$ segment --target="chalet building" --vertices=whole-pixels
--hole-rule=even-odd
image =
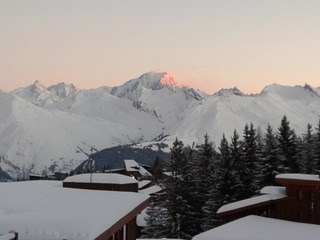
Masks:
[[[153,179],[153,175],[142,166],[135,161],[131,159],[125,159],[124,162],[126,173],[126,175],[133,177],[136,179],[141,180],[149,179],[149,180]]]
[[[141,180],[143,181],[139,181],[138,186],[139,190],[142,190],[150,187],[155,184],[150,180]]]
[[[276,176],[276,182],[286,188],[286,197],[285,201],[280,202],[277,206],[277,211],[274,212],[274,217],[281,219],[299,222],[309,223],[320,224],[320,180],[319,175],[295,174],[282,174]]]
[[[70,240],[135,240],[137,232],[136,221],[137,215],[143,211],[148,205],[149,201],[149,195],[135,192],[136,191],[105,191],[89,190],[80,185],[81,189],[73,187],[64,187],[61,181],[40,180],[38,181],[14,182],[0,183],[0,190],[1,194],[0,203],[0,233],[7,233],[14,229],[19,235],[19,240],[25,240],[29,239],[40,240],[59,240],[63,239]],[[66,183],[86,183],[89,176],[85,174],[77,179],[65,180]],[[97,180],[102,181],[107,181],[93,175],[92,181],[95,185]],[[122,177],[126,177],[124,184],[132,177],[122,176],[117,181],[124,181]],[[109,176],[114,180],[115,176]]]
[[[83,174],[71,176],[67,178],[63,181],[63,187],[70,188],[87,189],[98,190],[119,191],[138,192],[138,187],[139,185],[137,180],[131,177],[124,175],[112,173],[86,173],[88,174]]]
[[[318,240],[320,235],[320,180],[319,175],[297,174],[280,174],[276,176],[276,182],[280,186],[271,186],[263,188],[260,192],[261,195],[222,206],[216,214],[227,223],[215,228],[195,236],[192,240],[207,240],[211,239],[218,240],[236,240],[240,239],[255,240],[283,240],[287,239],[294,240]]]
[[[218,216],[227,222],[233,220],[250,215],[256,215],[291,221],[307,223],[320,224],[320,180],[319,175],[299,174],[280,174],[276,176],[276,183],[282,186],[274,186],[266,187],[261,190],[261,195],[248,199],[225,205],[220,208],[217,213]]]
[[[56,172],[52,175],[48,175],[34,174],[29,174],[29,180],[58,180],[62,181],[63,180],[67,177],[69,176],[69,174],[65,172]]]
[[[248,216],[244,217],[228,223],[194,236],[192,240],[319,240],[320,232],[320,225],[301,223],[283,220],[275,219],[253,215]]]

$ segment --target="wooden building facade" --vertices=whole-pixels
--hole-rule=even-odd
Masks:
[[[279,203],[277,207],[277,211],[275,217],[281,219],[292,221],[307,223],[320,224],[320,180],[318,175],[310,175],[308,178],[304,175],[298,176],[300,175],[289,175],[289,177],[283,174],[276,177],[276,182],[286,187],[286,194],[287,196],[284,202]]]
[[[276,176],[276,183],[285,187],[285,193],[283,196],[263,195],[229,204],[220,208],[217,213],[218,216],[226,222],[244,217],[250,215],[264,216],[279,219],[297,222],[317,224],[320,224],[320,180],[319,175],[295,174],[281,174]]]
[[[138,192],[138,181],[128,176],[112,173],[96,173],[88,174],[84,174],[76,175],[66,178],[63,182],[63,187],[70,188],[86,189],[95,190],[120,191],[129,192]]]
[[[134,192],[138,192],[138,183],[127,183],[123,184],[111,183],[96,183],[78,182],[63,182],[63,187],[72,188],[84,189],[97,190],[117,191],[123,191]]]
[[[136,219],[137,215],[143,211],[148,205],[149,204],[149,200],[147,200],[141,204],[134,209],[130,212],[124,217],[117,222],[111,227],[103,233],[96,238],[94,239],[97,240],[136,240],[138,232],[138,230],[136,224]]]

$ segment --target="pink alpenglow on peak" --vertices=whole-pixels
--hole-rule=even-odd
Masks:
[[[166,72],[165,72],[163,76],[160,80],[160,83],[163,85],[165,85],[173,87],[181,87],[180,84],[177,83],[171,75],[170,73]]]
[[[145,73],[138,78],[138,81],[144,86],[148,88],[154,89],[158,89],[164,87],[164,86],[173,87],[179,87],[180,85],[176,82],[171,74],[167,72],[149,72]]]

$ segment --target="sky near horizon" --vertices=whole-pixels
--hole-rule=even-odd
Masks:
[[[72,83],[80,89],[88,89],[103,86],[118,86],[149,71],[169,71],[178,83],[202,90],[210,94],[222,88],[238,87],[243,93],[258,93],[266,86],[274,83],[291,86],[309,84],[315,87],[320,87],[320,0],[270,0],[266,1],[246,0],[92,0],[0,0],[0,90],[8,91],[27,86],[38,80],[47,87],[60,82]]]

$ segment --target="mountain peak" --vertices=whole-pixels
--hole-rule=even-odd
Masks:
[[[160,80],[160,83],[163,85],[165,85],[173,87],[178,87],[179,85],[170,74],[166,72]]]
[[[36,80],[31,86],[31,91],[35,93],[40,93],[48,90],[47,89],[39,80]]]
[[[304,87],[305,90],[309,91],[313,94],[314,94],[318,96],[320,96],[320,94],[319,90],[306,83]]]
[[[240,91],[237,87],[233,87],[235,88],[231,88],[227,89],[223,88],[213,95],[218,96],[229,96],[233,95],[240,96],[244,96],[245,94]]]
[[[56,85],[50,86],[48,89],[49,91],[57,96],[62,99],[74,94],[77,93],[78,89],[72,84],[67,84],[63,82],[61,82]]]
[[[140,77],[128,81],[124,84],[118,87],[114,87],[111,91],[110,93],[119,97],[123,97],[125,96],[131,99],[135,99],[142,93],[143,89],[143,88],[153,90],[158,90],[162,89],[166,87],[172,88],[173,87],[178,87],[178,85],[174,80],[172,76],[166,72],[160,72],[162,73],[154,72],[149,72],[144,74],[143,73]]]
[[[175,81],[174,79],[169,73],[165,72],[157,73],[159,72],[149,72],[142,75],[138,78],[138,80],[144,88],[145,87],[154,90],[160,89],[165,86],[174,87],[178,87],[178,85]]]

